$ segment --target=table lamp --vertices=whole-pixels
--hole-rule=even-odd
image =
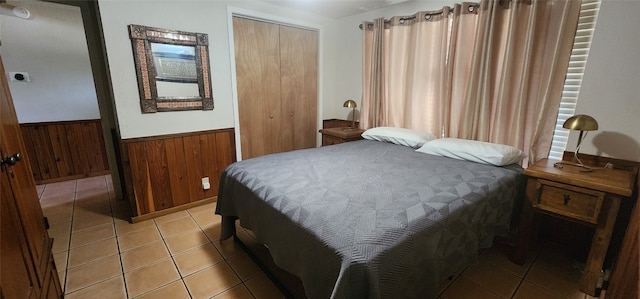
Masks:
[[[562,169],[562,165],[571,165],[576,166],[581,168],[581,171],[589,172],[593,169],[585,165],[582,162],[578,157],[578,153],[582,142],[586,134],[583,135],[584,131],[593,131],[598,129],[598,124],[596,120],[592,117],[587,115],[575,115],[567,119],[563,124],[563,128],[571,130],[579,130],[580,132],[576,148],[574,154],[574,158],[577,163],[566,161],[560,161],[555,163],[554,166]]]
[[[349,99],[343,103],[343,107],[349,108],[353,108],[352,115],[352,125],[349,127],[344,129],[349,130],[354,130],[356,129],[355,124],[355,109],[357,106],[356,102],[354,100],[350,99]]]

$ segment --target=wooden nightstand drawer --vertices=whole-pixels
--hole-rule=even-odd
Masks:
[[[605,196],[604,192],[597,191],[540,179],[539,178],[537,187],[538,191],[538,196],[537,201],[532,202],[533,207],[542,210],[595,224],[597,224],[600,211]]]
[[[342,139],[326,135],[323,135],[322,138],[322,144],[323,146],[339,144],[344,142],[344,140]]]
[[[343,127],[337,127],[333,128],[322,129],[318,131],[322,134],[322,144],[323,146],[339,144],[363,139],[364,138],[360,135],[365,131],[360,129],[351,129]]]

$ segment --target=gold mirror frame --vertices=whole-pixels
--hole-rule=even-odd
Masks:
[[[151,113],[167,111],[202,110],[214,110],[211,87],[208,44],[208,35],[203,33],[194,33],[157,28],[131,24],[128,28],[132,45],[140,98],[141,109],[143,113]],[[163,96],[159,97],[156,83],[157,69],[154,63],[153,53],[151,47],[151,43],[188,46],[195,47],[195,63],[199,96]]]

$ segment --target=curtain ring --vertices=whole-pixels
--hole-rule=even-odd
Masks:
[[[476,8],[472,5],[469,5],[467,9],[468,9],[469,12],[473,12],[475,9]]]
[[[400,19],[399,22],[400,24],[404,24],[405,19],[404,21],[404,19]]]
[[[427,14],[426,16],[425,14],[425,20],[430,20],[431,19],[431,15]]]

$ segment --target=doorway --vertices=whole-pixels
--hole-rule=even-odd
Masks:
[[[25,140],[34,147],[26,153],[31,157],[35,181],[52,182],[57,177],[72,179],[90,175],[103,175],[111,173],[117,199],[123,199],[122,187],[116,154],[116,121],[103,48],[100,42],[99,15],[96,1],[23,1],[13,0],[6,4],[25,8],[31,13],[28,19],[6,17],[3,21],[1,52],[9,75],[16,73],[23,75],[25,80],[19,81],[9,77],[9,84]]]

